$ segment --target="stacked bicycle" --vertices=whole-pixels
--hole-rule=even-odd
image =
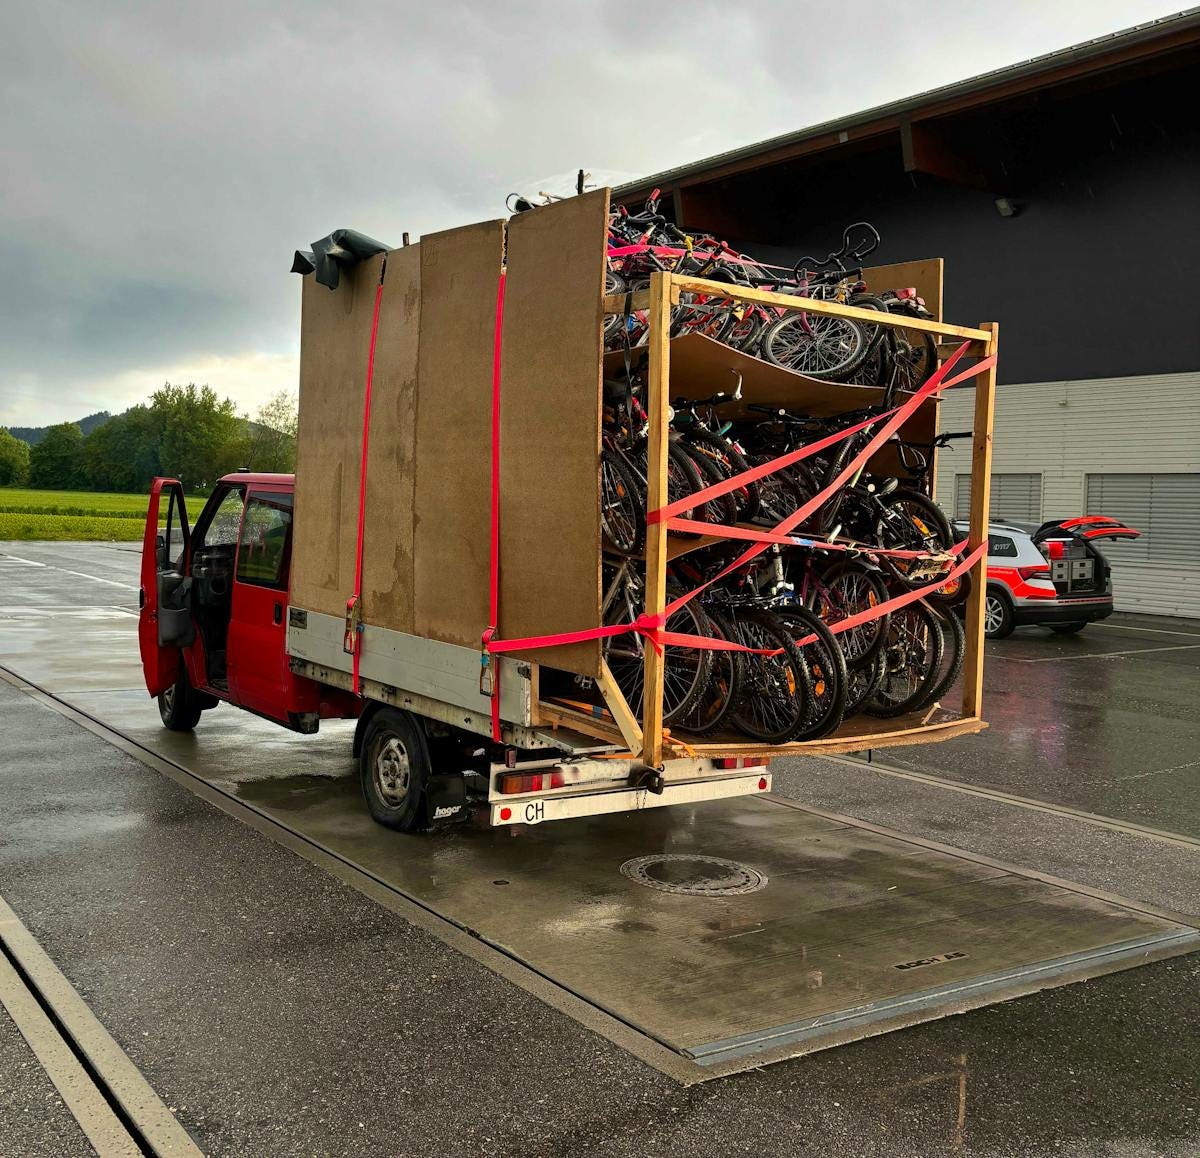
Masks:
[[[716,640],[719,646],[667,643],[664,653],[664,722],[674,732],[707,735],[732,729],[769,744],[827,736],[857,712],[890,718],[918,711],[936,702],[960,674],[965,648],[964,628],[950,606],[966,597],[964,584],[879,613],[895,596],[933,586],[952,566],[955,543],[946,518],[925,492],[932,448],[896,440],[904,477],[874,477],[864,465],[852,468],[892,405],[894,386],[875,409],[828,418],[750,405],[735,419],[722,419],[722,410],[740,401],[740,384],[731,392],[699,401],[678,399],[673,407],[667,446],[668,500],[690,527],[667,570],[667,616],[662,629],[671,636]],[[607,382],[601,493],[604,544],[604,623],[613,626],[633,623],[645,605],[640,563],[646,520],[645,413],[637,381]],[[633,712],[641,711],[645,638],[630,631],[605,641],[606,662]],[[743,565],[730,566],[737,547],[703,533],[708,526],[772,527],[804,507],[814,508],[805,521]],[[715,498],[700,493],[817,442],[827,447],[792,464],[748,479]]]

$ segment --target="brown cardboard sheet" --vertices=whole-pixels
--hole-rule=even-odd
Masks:
[[[413,501],[413,622],[416,635],[477,648],[488,622],[490,498],[491,401],[496,296],[503,258],[504,222],[494,221],[425,236],[420,244],[421,286],[415,449],[416,474]],[[388,512],[382,511],[370,515],[367,533],[373,536]]]
[[[600,542],[598,488],[601,331],[608,193],[602,190],[518,215],[509,224],[506,298],[503,337],[501,465],[501,637],[510,638],[586,629],[600,624]],[[526,658],[591,677],[599,672],[600,644],[592,641],[521,654]]]
[[[312,274],[303,279],[294,539],[290,602],[299,608],[341,616],[353,590],[364,387],[375,292],[383,259],[382,254],[344,271],[336,291],[317,284]]]
[[[381,308],[372,396],[372,408],[367,470],[367,529],[364,539],[362,613],[365,623],[410,633],[414,631],[414,578],[413,547],[418,349],[421,302],[421,247],[417,245],[389,252]]]

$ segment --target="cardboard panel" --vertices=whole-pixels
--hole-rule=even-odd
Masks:
[[[343,272],[337,291],[317,284],[312,274],[303,279],[301,346],[294,538],[291,589],[292,605],[341,617],[353,588],[364,387],[375,292],[383,259],[382,254]]]
[[[410,633],[414,632],[414,566],[413,561],[416,419],[419,330],[421,310],[421,246],[413,246],[388,253],[376,354],[367,473],[367,532],[364,537],[362,614],[366,623]]]
[[[501,635],[508,638],[584,629],[600,625],[600,535],[598,498],[601,331],[608,190],[602,190],[521,214],[510,221],[503,343],[501,464]],[[521,655],[554,667],[592,676],[599,674],[600,644],[593,641]]]
[[[491,401],[496,295],[503,260],[504,222],[493,221],[423,237],[420,248],[421,280],[416,427],[416,472],[413,503],[414,632],[430,638],[478,648],[488,620]]]

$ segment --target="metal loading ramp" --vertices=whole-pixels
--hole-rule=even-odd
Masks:
[[[546,824],[519,831],[461,829],[409,838],[378,827],[366,817],[349,754],[349,729],[333,727],[319,737],[297,737],[239,713],[210,713],[196,737],[165,732],[143,692],[116,688],[62,693],[61,698],[135,744],[175,764],[526,966],[535,974],[670,1051],[684,1080],[714,1077],[1200,947],[1200,932],[1185,919],[1072,884],[767,796]]]

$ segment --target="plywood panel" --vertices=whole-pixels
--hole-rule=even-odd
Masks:
[[[863,277],[872,292],[879,292],[906,287],[915,287],[919,296],[923,298],[927,308],[935,320],[943,321],[943,258],[931,258],[921,260],[864,268]]]
[[[602,190],[519,215],[510,222],[503,346],[501,466],[501,636],[508,638],[584,629],[600,624],[600,536],[597,489],[599,445],[600,337],[608,192]],[[600,645],[594,641],[524,654],[528,658],[580,674],[599,675]]]
[[[375,292],[384,257],[378,256],[344,271],[336,291],[317,284],[312,274],[303,279],[299,412],[291,602],[298,607],[340,616],[353,590],[362,415],[367,358]]]
[[[362,615],[366,623],[409,633],[414,632],[414,588],[413,551],[418,345],[421,308],[421,246],[413,246],[388,253],[376,354],[367,474],[366,532],[364,545]]]
[[[503,257],[504,222],[492,221],[423,237],[421,245],[421,292],[413,536],[415,634],[478,648],[488,620],[491,394],[496,295]]]

